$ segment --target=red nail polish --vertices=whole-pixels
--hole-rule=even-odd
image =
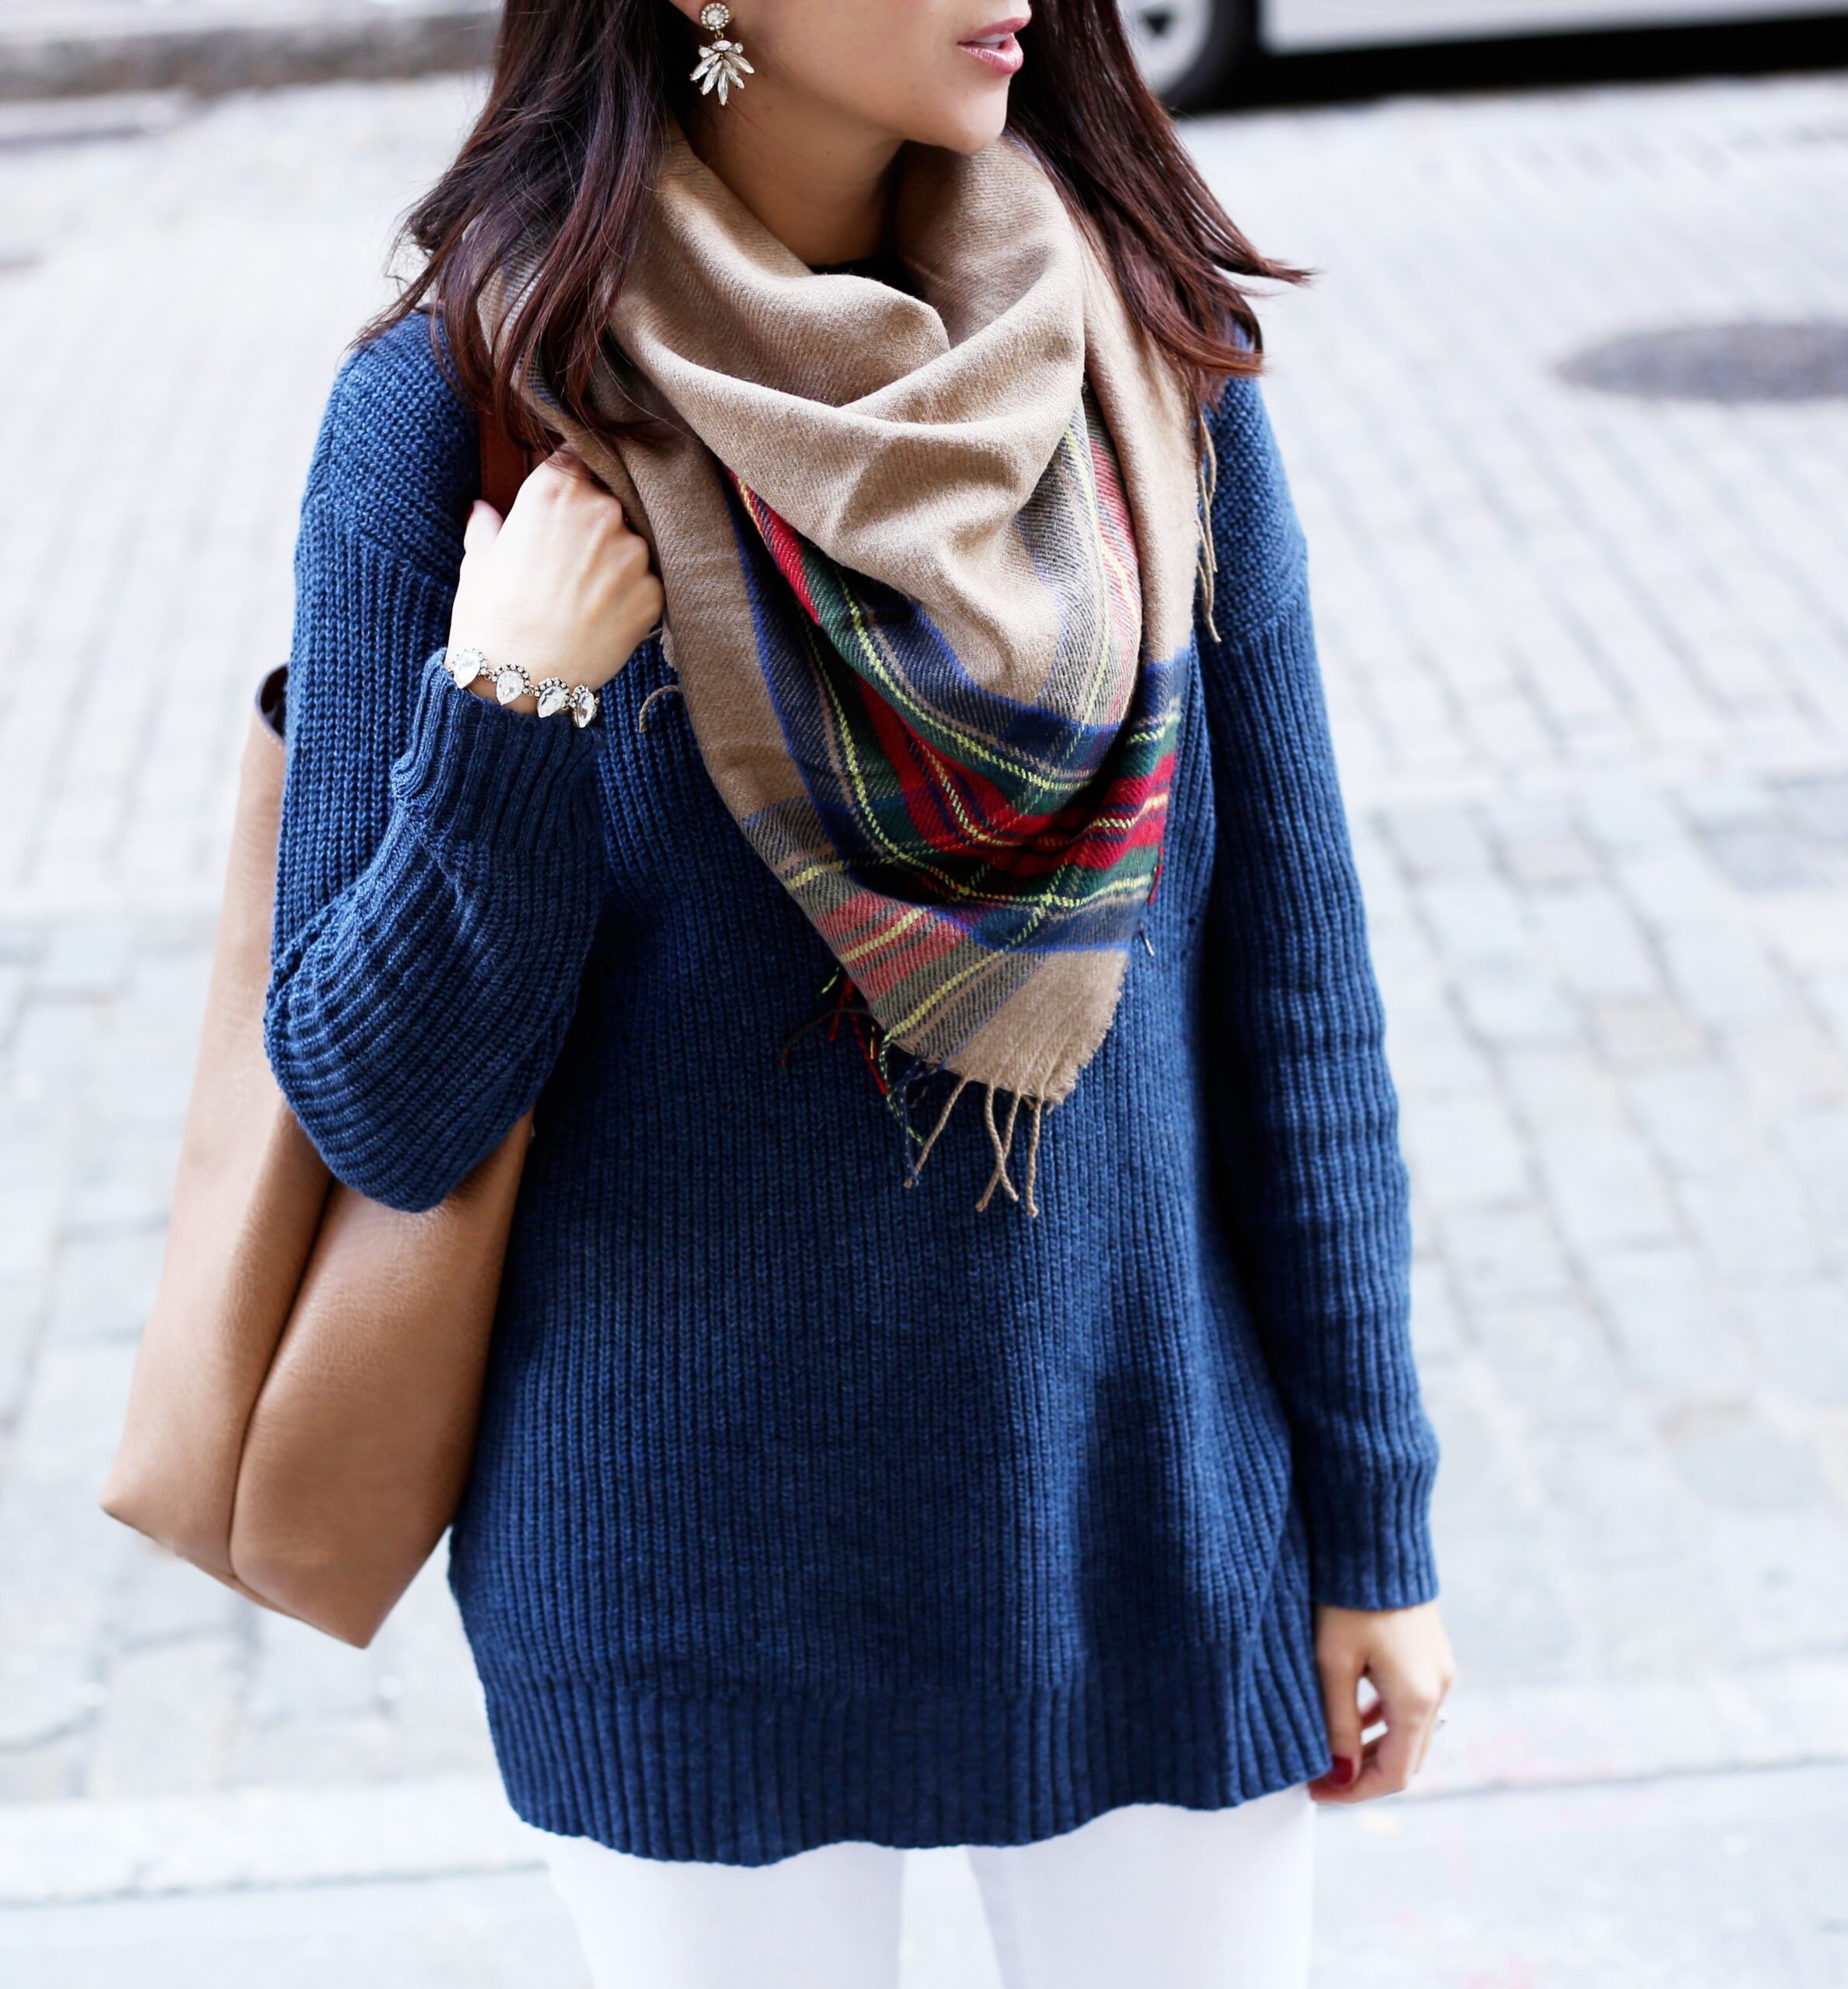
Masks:
[[[1357,1764],[1352,1757],[1337,1755],[1334,1757],[1327,1778],[1336,1787],[1344,1788],[1352,1784],[1357,1778]]]

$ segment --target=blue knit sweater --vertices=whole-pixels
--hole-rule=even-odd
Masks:
[[[978,1112],[953,1116],[916,1190],[904,1190],[901,1137],[860,1054],[815,1030],[779,1057],[832,970],[825,946],[731,821],[705,772],[678,698],[642,701],[671,678],[654,642],[635,653],[584,732],[459,693],[438,667],[476,474],[476,428],[413,318],[346,361],[314,453],[302,519],[268,1052],[287,1099],[340,1179],[407,1210],[441,1199],[536,1101],[536,1125],[503,1285],[475,1471],[453,1532],[451,1569],[511,1802],[532,1823],[652,1857],[755,1864],[842,1838],[903,1844],[1033,1841],[1131,1801],[1219,1807],[1319,1774],[1328,1755],[1311,1646],[1311,1604],[1403,1606],[1435,1592],[1425,1514],[1436,1456],[1407,1348],[1407,1217],[1395,1105],[1306,601],[1304,553],[1256,385],[1233,383],[1215,415],[1218,639],[1201,628],[1160,883],[1107,1040],[1044,1129],[1038,1216],[975,1204],[991,1161]]]

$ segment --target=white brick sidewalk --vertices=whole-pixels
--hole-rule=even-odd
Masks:
[[[1605,336],[1694,321],[1848,319],[1839,241],[1848,78],[1828,78],[1424,102],[1212,120],[1193,132],[1214,181],[1263,246],[1322,268],[1316,289],[1271,306],[1272,404],[1309,532],[1333,707],[1386,994],[1418,1208],[1417,1337],[1445,1450],[1439,1552],[1466,1681],[1420,1801],[1330,1821],[1325,1978],[1371,1989],[1721,1989],[1835,1980],[1820,1879],[1789,1842],[1846,1822],[1848,1660],[1848,401],[1734,408],[1614,399],[1563,385],[1556,363]],[[320,405],[343,341],[375,300],[387,221],[439,165],[465,117],[467,86],[446,81],[144,104],[145,140],[0,151],[0,368],[14,386],[1,532],[0,888],[0,1901],[179,1891],[167,1904],[0,1910],[0,1976],[33,1989],[118,1980],[131,1951],[194,1983],[298,1909],[232,1904],[232,1888],[288,1874],[238,1862],[291,1842],[340,1963],[378,1946],[395,1982],[512,1984],[555,1921],[496,1805],[474,1688],[437,1569],[363,1656],[249,1611],[92,1513],[155,1263],[248,690],[287,647],[294,515]],[[964,1892],[942,1862],[923,1863],[911,1989],[978,1989]],[[441,1946],[410,1872],[472,1870],[497,1939]]]

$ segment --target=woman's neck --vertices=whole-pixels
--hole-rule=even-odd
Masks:
[[[900,142],[887,134],[849,124],[811,105],[794,106],[770,92],[771,101],[755,105],[748,91],[742,91],[721,110],[703,99],[686,126],[688,140],[696,152],[762,225],[801,260],[814,266],[858,260],[876,250],[884,234],[891,170]]]

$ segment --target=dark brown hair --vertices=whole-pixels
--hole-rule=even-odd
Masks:
[[[665,138],[667,108],[682,105],[694,41],[690,24],[665,0],[512,0],[502,13],[488,101],[451,167],[403,219],[399,241],[424,259],[397,299],[359,334],[361,343],[408,315],[431,293],[458,381],[474,405],[494,406],[510,431],[536,444],[542,434],[513,385],[531,358],[566,411],[585,427],[608,427],[588,406],[592,367]],[[1263,258],[1224,213],[1177,139],[1168,114],[1144,85],[1124,37],[1117,0],[1036,0],[1030,59],[1010,87],[1009,128],[1041,159],[1072,208],[1089,218],[1103,240],[1130,312],[1180,367],[1203,406],[1226,375],[1257,371],[1261,362],[1262,337],[1242,279],[1300,282],[1305,273]],[[535,226],[550,245],[508,333],[490,356],[476,314],[487,278]]]

